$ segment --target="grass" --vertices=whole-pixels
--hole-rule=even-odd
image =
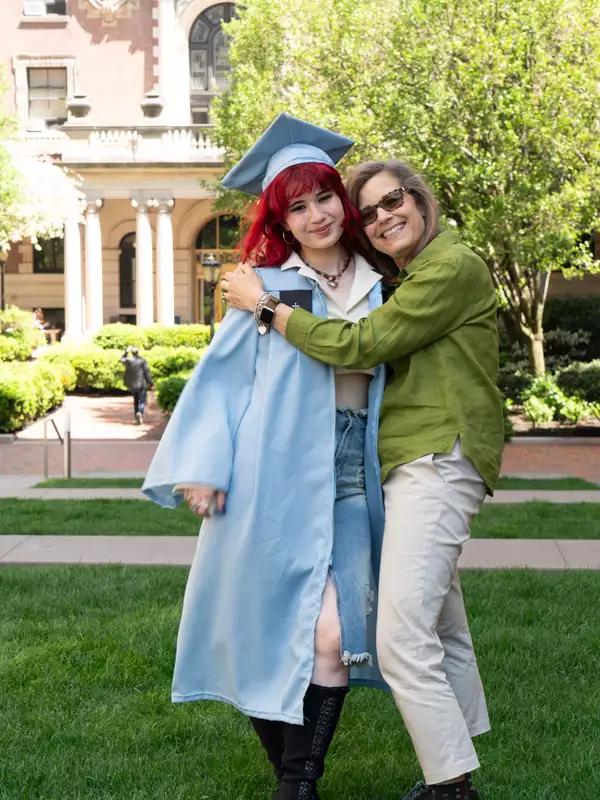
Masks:
[[[72,478],[68,479],[56,478],[51,478],[35,485],[35,488],[81,489],[96,488],[141,488],[144,478]]]
[[[53,535],[197,535],[200,525],[199,519],[183,506],[175,512],[160,508],[152,503],[142,500],[54,500],[0,499],[0,534]],[[532,502],[510,505],[486,504],[472,524],[472,536],[478,538],[525,538],[600,539],[600,505],[588,503],[558,504]]]
[[[592,483],[579,478],[548,478],[550,479],[500,477],[497,488],[499,490],[535,490],[558,491],[581,490],[592,490],[600,491],[600,485]]]
[[[40,568],[4,567],[0,584],[0,669],[2,733],[0,740],[0,799],[9,800],[266,800],[272,787],[267,761],[245,718],[227,705],[207,702],[173,706],[169,698],[176,633],[187,571],[175,568]],[[483,768],[476,778],[485,800],[587,800],[600,794],[600,765],[598,657],[600,650],[600,573],[535,573],[467,573],[464,588],[494,730],[476,741]],[[390,696],[364,689],[351,691],[331,751],[321,793],[322,800],[396,800],[420,775],[413,751]]]
[[[540,502],[529,502],[516,504],[485,504],[471,525],[471,533],[474,538],[577,539],[600,539],[600,505],[589,503],[557,504]]]
[[[145,500],[56,500],[0,499],[0,534],[57,535],[197,535],[201,521],[185,506],[181,506],[175,511],[164,509]]]

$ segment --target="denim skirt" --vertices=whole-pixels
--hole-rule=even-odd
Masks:
[[[330,572],[337,594],[338,613],[341,627],[341,660],[348,666],[359,666],[363,664],[372,664],[372,657],[367,648],[367,617],[371,612],[373,600],[371,562],[371,534],[366,495],[364,457],[367,410],[355,410],[344,407],[336,409],[336,444],[335,459],[336,497],[334,509],[334,535]]]

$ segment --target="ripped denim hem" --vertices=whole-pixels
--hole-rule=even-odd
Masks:
[[[367,652],[359,654],[352,654],[348,651],[344,651],[341,657],[341,663],[348,667],[355,666],[362,666],[367,665],[371,667],[373,664],[373,660],[371,654]]]

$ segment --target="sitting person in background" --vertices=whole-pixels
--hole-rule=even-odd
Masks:
[[[139,355],[139,350],[135,347],[128,347],[120,360],[125,367],[124,382],[129,392],[132,394],[134,403],[134,414],[137,425],[143,424],[143,416],[146,405],[148,388],[153,390],[155,387],[151,372],[147,361]]]

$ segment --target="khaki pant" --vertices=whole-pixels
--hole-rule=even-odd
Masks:
[[[384,484],[386,520],[381,566],[377,640],[378,659],[383,675],[389,684],[414,745],[427,783],[442,783],[477,768],[479,763],[471,738],[490,729],[485,699],[467,621],[459,579],[457,564],[464,542],[469,538],[469,525],[485,497],[485,485],[470,460],[463,456],[458,439],[451,454],[428,455],[394,469]]]

